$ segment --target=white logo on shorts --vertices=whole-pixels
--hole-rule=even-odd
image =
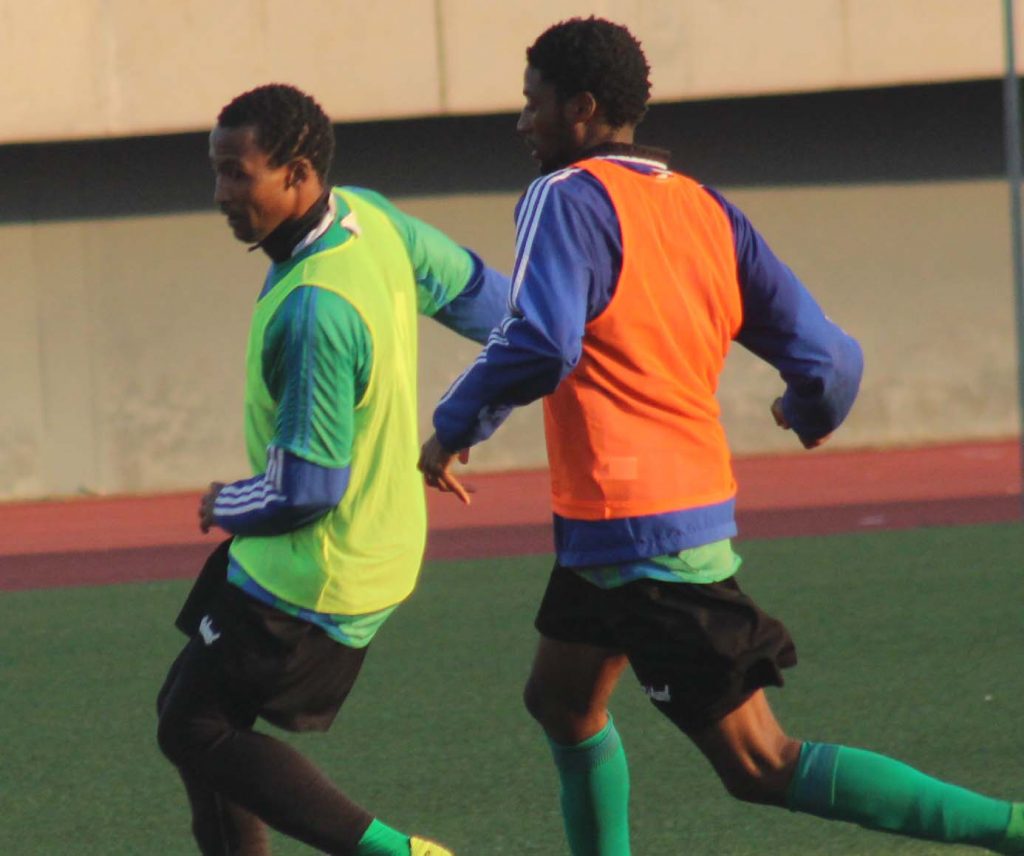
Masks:
[[[210,616],[206,615],[202,619],[199,626],[199,632],[203,639],[205,646],[211,646],[216,640],[220,638],[221,633],[215,630]]]
[[[657,689],[652,686],[643,686],[643,693],[653,701],[667,702],[671,700],[671,694],[669,686],[667,684],[661,689]]]

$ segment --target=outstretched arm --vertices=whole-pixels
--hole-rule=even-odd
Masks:
[[[482,344],[507,313],[509,285],[508,277],[484,263],[477,254],[459,245],[439,229],[401,210],[380,193],[362,188],[349,188],[386,214],[403,240],[416,277],[418,311],[422,314],[431,317],[458,334]]]
[[[461,496],[461,486],[449,469],[456,453],[490,437],[515,406],[527,404],[552,392],[580,360],[585,324],[607,307],[621,266],[621,235],[612,205],[601,185],[587,174],[571,170],[542,178],[532,184],[517,208],[517,254],[509,300],[510,312],[492,333],[483,352],[446,393],[434,413],[435,434],[424,445],[419,463],[429,485]]]
[[[586,322],[603,311],[611,297],[621,264],[621,239],[617,219],[606,192],[594,178],[577,170],[567,170],[540,178],[532,184],[518,205],[516,225],[516,255],[508,303],[508,314],[491,334],[484,350],[441,399],[433,416],[438,441],[449,451],[467,448],[490,437],[512,409],[550,394],[575,367],[581,355]]]

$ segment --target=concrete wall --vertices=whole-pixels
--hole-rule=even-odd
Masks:
[[[48,140],[206,128],[224,99],[268,77],[287,77],[320,95],[336,118],[518,109],[523,45],[550,21],[588,9],[630,22],[649,46],[661,99],[792,90],[795,94],[661,103],[641,126],[642,141],[674,148],[677,166],[726,192],[741,205],[836,319],[863,341],[869,362],[861,399],[835,446],[885,445],[1013,435],[1018,429],[1013,304],[998,81],[797,94],[797,90],[860,86],[868,83],[995,76],[1000,66],[998,3],[993,0],[703,0],[493,4],[456,0],[376,6],[338,0],[224,0],[162,4],[121,0],[0,1],[0,141]],[[186,134],[0,145],[0,256],[6,265],[0,283],[0,498],[191,488],[244,473],[241,437],[242,354],[248,318],[266,261],[235,243],[211,207],[205,131]],[[534,171],[514,136],[514,113],[349,123],[339,126],[338,181],[376,187],[508,270],[512,260],[512,206]],[[739,453],[797,448],[767,417],[767,405],[782,387],[772,370],[737,349],[730,359],[720,395],[730,438]],[[421,421],[426,431],[432,405],[477,349],[427,321],[423,326]],[[544,461],[538,413],[526,408],[474,455],[474,466],[490,469],[535,466]],[[314,20],[312,47],[299,47],[298,35]],[[328,25],[344,12],[348,29]]]
[[[0,497],[191,488],[245,473],[240,426],[243,351],[249,312],[264,271],[264,259],[234,242],[219,216],[206,213],[7,225],[0,229],[0,256],[7,262],[0,286],[0,362],[6,399],[0,418]],[[862,398],[834,445],[859,446],[1012,435],[1017,429],[1013,303],[1008,257],[1006,190],[999,180],[975,180],[850,186],[726,189],[808,284],[834,318],[862,340],[868,360]],[[783,387],[772,371],[736,348],[720,393],[730,438],[739,453],[796,448],[792,438],[772,426],[766,408]],[[510,219],[515,193],[397,199],[408,210],[441,226],[507,270],[511,263]],[[432,405],[478,349],[430,322],[423,322],[421,379],[422,423],[426,430]],[[479,468],[525,467],[544,463],[538,414],[533,408],[518,413],[473,459]]]
[[[518,109],[525,47],[548,25],[568,16],[594,13],[627,23],[642,40],[652,64],[655,99],[666,101],[771,92],[801,91],[999,76],[1002,68],[1001,3],[991,0],[531,0],[500,4],[487,0],[408,0],[378,4],[354,0],[71,0],[0,0],[0,143],[162,133],[206,129],[222,104],[239,92],[272,79],[292,82],[316,94],[335,120],[494,112]]]

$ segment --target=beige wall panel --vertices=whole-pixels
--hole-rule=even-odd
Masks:
[[[998,76],[1002,74],[1003,56],[1003,39],[1002,2],[966,0],[857,0],[845,4],[848,54],[845,78],[856,84],[868,86],[892,81],[917,82]],[[1021,57],[1024,8],[1018,1],[1015,18],[1018,61]]]
[[[495,4],[478,0],[442,0],[442,17],[447,110],[456,113],[490,112],[520,109],[522,101],[522,80],[525,67],[525,50],[543,30],[562,19],[593,14],[621,21],[634,21],[644,3],[640,0],[525,0],[512,4]]]
[[[524,48],[548,25],[566,17],[596,13],[628,24],[646,45],[653,68],[654,98],[670,100],[995,76],[1002,74],[1001,5],[993,0],[729,0],[532,0],[504,5],[478,0],[414,0],[376,4],[353,0],[184,0],[170,4],[147,0],[0,0],[0,142],[112,136],[206,129],[222,104],[238,92],[272,79],[294,82],[316,94],[336,121],[518,109]],[[1024,3],[1017,1],[1018,30],[1024,29]]]
[[[35,266],[32,249],[32,230],[25,225],[0,229],[0,256],[4,261],[4,276],[0,282],[0,299],[4,308],[0,315],[0,382],[4,391],[4,404],[0,411],[0,495],[42,495],[48,488],[43,472],[45,455],[39,320]]]
[[[832,318],[861,340],[867,362],[860,396],[849,419],[835,438],[835,446],[878,446],[1013,435],[1020,430],[1017,403],[1013,292],[1010,266],[1007,190],[1001,181],[981,181],[833,188],[733,190],[729,193],[818,298]],[[792,448],[792,439],[774,429],[767,414],[768,403],[782,387],[773,370],[736,348],[723,383],[721,396],[730,439],[741,452]]]
[[[265,272],[266,260],[233,240],[217,214],[194,214],[0,228],[0,248],[15,273],[0,284],[8,310],[0,321],[0,363],[12,408],[1,417],[0,497],[196,488],[213,479],[233,479],[246,474],[241,425],[243,357],[249,313]],[[744,209],[780,255],[805,281],[831,316],[861,340],[868,367],[859,401],[835,440],[835,447],[877,446],[1012,435],[1018,431],[1013,300],[1009,263],[1006,187],[998,180],[846,187],[729,189],[726,194]],[[727,431],[738,454],[798,449],[792,436],[773,427],[767,405],[783,388],[774,370],[735,347],[719,390]],[[517,193],[396,200],[408,211],[435,223],[506,271],[512,264],[512,210]],[[421,323],[421,428],[427,431],[434,403],[480,349],[426,320]],[[517,412],[492,440],[474,452],[475,469],[535,467],[545,461],[538,406]]]
[[[357,120],[442,113],[436,12],[434,0],[404,0],[400,3],[353,0],[268,0],[268,32],[272,34],[268,62],[271,77],[294,83],[315,94],[333,119]]]
[[[102,40],[103,22],[99,12],[100,0],[37,0],[28,4],[17,0],[0,0],[0,104],[0,142],[37,139],[55,139],[107,134],[110,130],[104,116],[107,106],[106,80],[108,56]]]
[[[659,80],[659,97],[666,98],[719,96],[741,93],[758,93],[835,87],[844,83],[844,38],[841,0],[777,0],[767,3],[757,0],[716,0],[712,2],[691,2],[685,5],[687,13],[677,29],[683,42],[673,51],[671,44],[672,34],[669,28],[662,30],[659,55],[651,55],[653,69]]]
[[[404,4],[403,14],[395,14],[393,6],[349,0],[262,0],[183,0],[159,7],[120,0],[114,21],[117,56],[114,77],[119,103],[118,127],[130,123],[148,133],[212,124],[221,106],[242,91],[273,80],[291,83],[314,94],[333,118],[355,119],[438,112],[439,107],[434,5],[426,0]],[[182,47],[202,34],[186,52]],[[380,62],[382,55],[395,61]]]
[[[0,117],[0,142],[148,134],[208,128],[224,102],[242,91],[272,80],[291,82],[314,93],[334,120],[434,114],[441,111],[435,4],[429,0],[402,3],[401,15],[392,4],[365,3],[358,0],[179,0],[170,4],[146,0],[41,0],[32,4],[0,0],[0,98],[6,109]]]
[[[997,76],[1002,73],[1002,24],[1000,4],[965,0],[758,0],[678,0],[671,2],[616,0],[586,4],[567,0],[551,3],[532,0],[498,10],[478,0],[445,0],[443,7],[444,61],[448,109],[455,113],[518,109],[525,48],[549,25],[569,16],[596,14],[627,24],[642,42],[652,66],[653,99],[674,100]],[[480,33],[498,31],[501,38],[482,39]],[[1018,16],[1018,33],[1024,28]]]
[[[151,0],[113,0],[105,4],[101,38],[112,55],[106,83],[108,134],[113,135],[124,129],[143,134],[210,127],[221,105],[232,96],[265,80],[269,72],[270,47],[268,43],[264,0],[176,0],[172,3],[158,3]]]
[[[241,435],[245,345],[250,314],[265,272],[264,258],[233,239],[222,218],[214,214],[183,215],[90,223],[87,258],[93,310],[98,328],[95,345],[96,389],[95,419],[100,490],[114,492],[193,487],[215,480],[230,480],[247,474]]]
[[[95,347],[97,330],[87,272],[84,268],[84,245],[89,224],[70,222],[38,225],[33,228],[29,242],[33,256],[34,279],[29,286],[37,294],[39,326],[40,380],[43,404],[42,463],[41,471],[49,492],[63,494],[95,490],[98,485],[95,409]],[[111,316],[99,321],[110,324],[117,316]]]

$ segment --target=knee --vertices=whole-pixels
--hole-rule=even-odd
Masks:
[[[545,693],[539,683],[531,677],[527,682],[523,690],[523,703],[527,711],[533,719],[542,724],[545,718],[545,712],[548,706],[548,701]]]
[[[158,718],[162,717],[170,691],[171,685],[171,681],[165,681],[156,698],[156,712]]]
[[[574,745],[586,739],[601,729],[606,721],[607,713],[603,707],[596,707],[584,702],[577,703],[539,681],[531,678],[524,688],[523,701],[527,710],[532,717],[544,730],[550,739],[564,745]]]
[[[230,730],[226,723],[188,715],[174,706],[165,704],[158,721],[156,738],[158,746],[167,759],[179,767],[188,767],[199,755],[208,751],[227,735]]]
[[[779,795],[773,786],[772,777],[764,774],[762,770],[738,772],[722,778],[723,784],[731,797],[747,803],[765,805],[779,804]]]
[[[187,755],[187,741],[184,736],[184,729],[180,720],[169,712],[164,704],[160,704],[156,738],[158,746],[163,754],[169,761],[177,766],[183,766]]]
[[[531,717],[546,729],[551,728],[559,729],[562,725],[572,719],[574,711],[569,703],[558,694],[554,692],[541,681],[531,676],[524,688],[523,695],[523,703]]]
[[[785,806],[787,792],[795,770],[800,748],[799,742],[788,739],[771,751],[736,759],[736,763],[718,771],[724,787],[731,796],[744,802],[764,805]]]

